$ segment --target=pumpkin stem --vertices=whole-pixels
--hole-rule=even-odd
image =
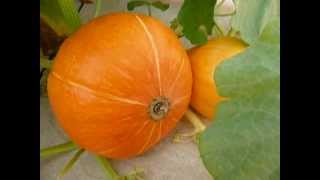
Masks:
[[[185,118],[191,122],[194,127],[194,130],[190,132],[181,134],[176,134],[173,140],[173,142],[178,143],[180,143],[182,138],[186,137],[190,137],[195,138],[195,137],[206,129],[206,127],[202,122],[198,116],[190,109],[188,109],[184,116],[185,116]]]
[[[196,130],[200,132],[204,131],[206,127],[195,113],[190,109],[187,109],[189,110],[185,113],[185,117],[191,122],[195,129]]]
[[[149,106],[149,107],[148,111],[150,116],[153,120],[157,121],[162,119],[167,115],[170,108],[170,103],[168,98],[164,97],[158,97],[154,99]]]
[[[149,4],[147,5],[148,11],[148,16],[152,16],[151,9],[151,5]]]

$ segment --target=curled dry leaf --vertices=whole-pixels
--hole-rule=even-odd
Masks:
[[[91,0],[78,0],[82,3],[87,4],[92,4],[94,2]]]
[[[41,17],[40,20],[40,45],[42,49],[44,57],[45,56],[51,56],[58,48],[61,44],[65,38],[64,36],[60,36],[44,21]]]

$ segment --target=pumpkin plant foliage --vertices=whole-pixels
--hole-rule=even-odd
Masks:
[[[204,44],[208,39],[208,35],[212,35],[212,29],[214,25],[214,9],[216,2],[216,0],[184,0],[184,2],[178,14],[177,19],[178,23],[182,26],[182,32],[186,38],[190,40],[191,43],[197,45]]]
[[[78,29],[81,24],[80,16],[77,12],[74,0],[40,0],[40,17],[56,32],[59,36],[68,35],[75,31],[77,29]]]
[[[149,11],[151,11],[150,7],[152,6],[153,7],[158,9],[162,11],[166,11],[169,7],[171,5],[162,2],[160,1],[151,2],[143,0],[134,0],[129,2],[128,1],[127,8],[130,12],[131,11],[138,7],[143,6],[147,6]],[[151,16],[151,12],[149,12],[150,14]]]
[[[219,94],[229,98],[218,106],[215,122],[199,137],[199,147],[201,156],[205,165],[215,180],[231,180],[266,179],[279,179],[280,173],[280,67],[280,26],[278,18],[271,21],[267,24],[258,40],[251,45],[246,51],[222,63],[217,69],[215,75]]]
[[[279,0],[234,0],[236,7],[236,14],[232,17],[231,25],[234,30],[240,32],[241,39],[250,45],[247,50],[225,62],[218,67],[214,77],[218,88],[219,94],[229,98],[219,105],[214,122],[199,138],[199,148],[201,157],[206,167],[215,180],[280,179],[280,120],[279,116],[280,110],[280,46],[280,24],[278,18],[272,19],[279,16]],[[172,23],[172,27],[179,36],[185,36],[193,45],[200,45],[206,43],[215,25],[214,18],[214,8],[217,0],[184,0],[182,7]],[[40,17],[60,36],[69,35],[81,26],[80,16],[76,11],[74,0],[40,0]],[[168,3],[141,1],[137,1],[130,1],[127,7],[130,11],[140,6],[153,7],[165,12],[169,7]],[[46,56],[40,56],[41,69],[50,69],[52,63]],[[41,87],[46,87],[46,73],[40,81]],[[39,89],[45,93],[47,89]]]
[[[40,52],[40,95],[47,95],[47,79],[49,71],[51,67],[52,61],[52,56],[50,59],[50,56],[55,54],[59,47],[62,41],[68,36],[78,29],[81,25],[81,21],[78,11],[77,13],[76,2],[75,0],[40,0],[40,36],[41,40],[40,43],[41,47]]]
[[[231,25],[234,30],[240,31],[240,35],[243,40],[249,44],[250,44],[257,40],[269,19],[280,16],[280,0],[234,0],[236,10],[236,14],[232,18]]]

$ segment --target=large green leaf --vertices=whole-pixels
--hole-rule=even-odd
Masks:
[[[77,29],[78,29],[81,24],[81,22],[80,17],[77,11],[74,0],[40,0],[40,17],[56,32],[59,36],[68,35],[75,31]]]
[[[177,20],[182,26],[182,31],[184,35],[187,39],[189,39],[192,44],[196,44],[198,45],[207,42],[208,36],[212,33],[212,29],[214,25],[214,9],[216,2],[216,0],[184,0],[184,2],[178,14]]]
[[[215,180],[260,180],[279,179],[280,171],[280,75],[280,43],[279,18],[269,23],[264,30],[260,38],[242,53],[221,64],[217,69],[215,76],[219,94],[230,99],[219,104],[214,122],[199,138],[199,147],[201,156],[204,163],[208,170]]]
[[[235,0],[236,14],[232,18],[232,28],[237,31],[239,31],[242,39],[249,44],[251,44],[258,39],[266,23],[269,19],[280,15],[280,0]]]

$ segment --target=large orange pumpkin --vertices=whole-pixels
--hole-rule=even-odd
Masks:
[[[84,149],[109,158],[124,159],[144,153],[169,133],[187,110],[191,95],[192,83],[192,74],[187,54],[174,33],[159,21],[151,17],[132,13],[114,13],[95,19],[83,26],[63,43],[55,59],[53,67],[48,80],[48,95],[52,109],[59,123],[74,142]]]

